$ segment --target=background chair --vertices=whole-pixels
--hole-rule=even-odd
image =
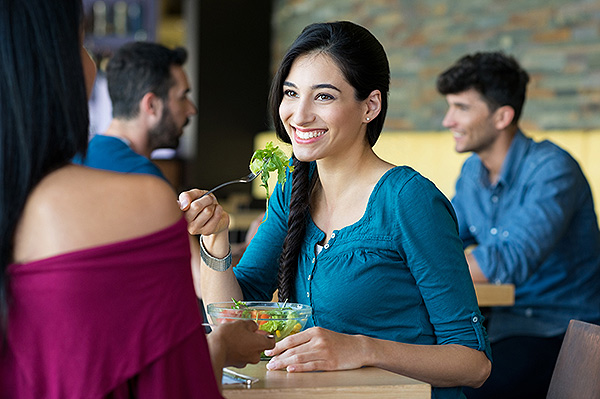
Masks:
[[[561,347],[549,388],[547,399],[578,398],[576,399],[600,398],[600,326],[576,320],[571,320]]]

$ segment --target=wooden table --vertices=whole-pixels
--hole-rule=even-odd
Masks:
[[[344,399],[361,398],[405,398],[410,399],[431,398],[431,386],[426,383],[381,369],[373,367],[369,367],[353,370],[320,372],[290,373],[284,370],[278,370],[270,371],[266,369],[266,361],[262,361],[255,365],[249,365],[242,369],[229,368],[234,371],[260,379],[249,388],[242,384],[224,385],[223,396],[228,399],[242,398],[247,399],[277,399],[334,398]]]
[[[481,307],[500,306],[510,306],[514,305],[515,296],[514,289],[514,285],[510,284],[502,284],[476,283],[474,284],[479,306]]]

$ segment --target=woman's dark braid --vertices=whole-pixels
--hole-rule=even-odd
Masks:
[[[284,241],[280,258],[280,265],[278,277],[278,301],[289,301],[294,292],[294,282],[298,265],[298,258],[304,237],[306,228],[306,220],[309,207],[310,184],[309,183],[309,163],[299,161],[294,157],[293,163],[294,169],[292,183],[292,191],[290,203],[290,211],[288,221],[288,232]]]

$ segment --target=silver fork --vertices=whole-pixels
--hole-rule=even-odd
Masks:
[[[261,170],[256,174],[252,172],[246,176],[242,177],[238,179],[226,182],[219,185],[208,191],[198,198],[199,199],[221,188],[231,184],[238,183],[248,183],[252,181],[262,173],[262,170]]]

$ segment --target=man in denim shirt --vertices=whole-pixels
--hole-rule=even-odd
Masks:
[[[515,284],[515,306],[488,309],[488,330],[492,348],[493,364],[492,374],[481,389],[464,389],[468,398],[545,398],[561,343],[570,319],[577,319],[600,324],[600,235],[590,187],[577,162],[565,151],[549,141],[536,142],[525,136],[518,126],[529,76],[512,57],[496,52],[466,55],[437,78],[437,90],[446,97],[449,107],[442,124],[454,134],[456,152],[474,152],[465,162],[456,185],[456,194],[452,202],[456,211],[472,277],[475,282],[510,283]]]

